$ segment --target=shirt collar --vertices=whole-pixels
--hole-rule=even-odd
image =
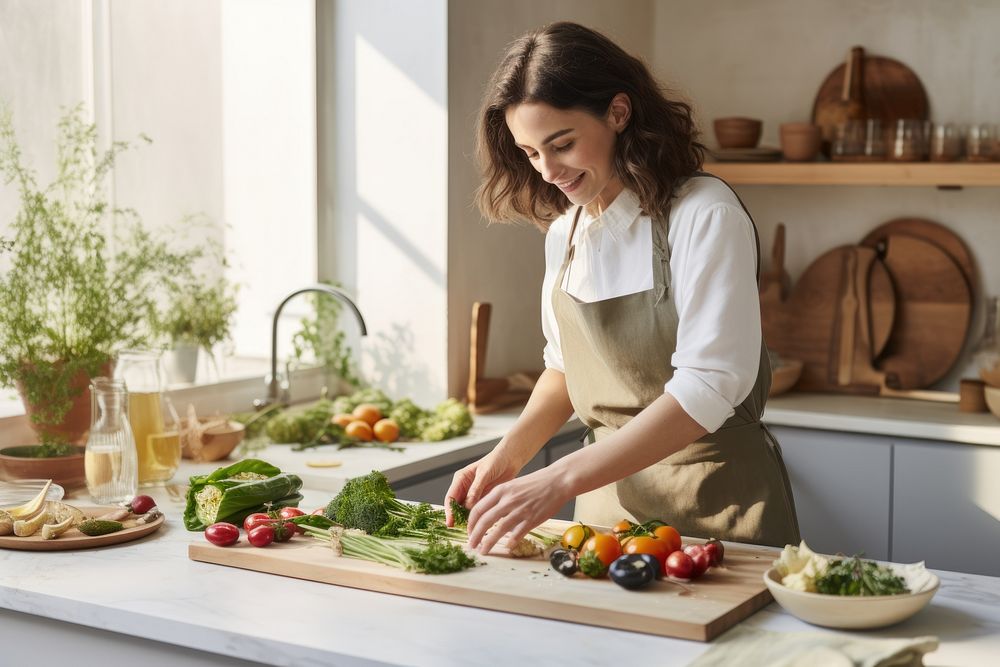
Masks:
[[[619,194],[608,208],[602,212],[599,218],[592,218],[584,211],[585,227],[589,229],[592,223],[597,222],[597,228],[602,226],[608,230],[614,238],[619,234],[630,227],[641,216],[641,207],[638,197],[630,190],[626,188]]]

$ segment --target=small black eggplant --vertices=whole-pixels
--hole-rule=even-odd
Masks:
[[[558,572],[568,577],[573,576],[579,569],[577,561],[577,552],[574,550],[569,550],[560,548],[552,551],[549,558],[551,566]]]
[[[648,554],[626,554],[613,561],[609,569],[609,574],[612,581],[626,589],[633,590],[648,586],[658,575],[659,565],[655,557]]]

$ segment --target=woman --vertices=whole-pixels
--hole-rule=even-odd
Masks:
[[[791,492],[778,447],[760,420],[770,383],[770,367],[762,340],[757,287],[759,244],[755,226],[736,195],[722,182],[699,172],[703,150],[687,104],[667,100],[644,64],[598,33],[573,23],[557,23],[522,36],[508,49],[491,81],[480,115],[476,152],[485,176],[476,203],[491,221],[530,220],[547,231],[542,306],[546,367],[518,421],[490,454],[457,472],[446,496],[470,508],[469,545],[486,554],[505,534],[516,541],[576,496],[576,520],[608,526],[623,518],[667,520],[685,535],[780,546],[799,539]],[[591,444],[535,473],[514,477],[574,412],[594,431]]]

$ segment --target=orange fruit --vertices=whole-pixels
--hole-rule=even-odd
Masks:
[[[376,422],[373,428],[374,436],[377,440],[388,443],[396,441],[399,436],[399,427],[395,421],[386,417]]]
[[[372,428],[366,421],[356,420],[348,424],[345,428],[346,435],[350,437],[365,441],[371,441],[373,438],[373,433]]]
[[[355,419],[366,422],[369,426],[373,426],[377,422],[383,417],[381,410],[375,405],[368,403],[364,403],[357,406],[354,410],[352,414]]]
[[[352,414],[348,413],[338,413],[331,418],[331,422],[336,425],[343,427],[345,427],[349,424],[356,419]]]

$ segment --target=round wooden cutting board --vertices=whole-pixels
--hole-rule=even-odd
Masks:
[[[150,523],[125,528],[117,532],[99,536],[87,536],[73,528],[56,538],[49,540],[42,539],[40,529],[36,534],[26,537],[19,537],[12,535],[0,536],[0,548],[35,551],[52,551],[85,549],[123,543],[141,538],[158,530],[166,518],[162,515]],[[112,506],[99,507],[91,506],[75,506],[89,517],[97,517],[120,508]]]
[[[896,319],[888,342],[881,356],[876,359],[876,367],[886,373],[886,385],[893,389],[916,389],[928,387],[944,377],[958,359],[968,333],[972,310],[972,293],[962,269],[945,250],[926,240],[904,234],[889,234],[879,245],[878,250],[892,278],[896,295]]]
[[[897,218],[880,225],[867,234],[860,243],[865,246],[875,248],[889,236],[901,234],[920,238],[936,245],[946,252],[957,263],[974,294],[977,282],[975,264],[971,253],[962,239],[954,232],[944,225],[926,219],[916,218]]]

